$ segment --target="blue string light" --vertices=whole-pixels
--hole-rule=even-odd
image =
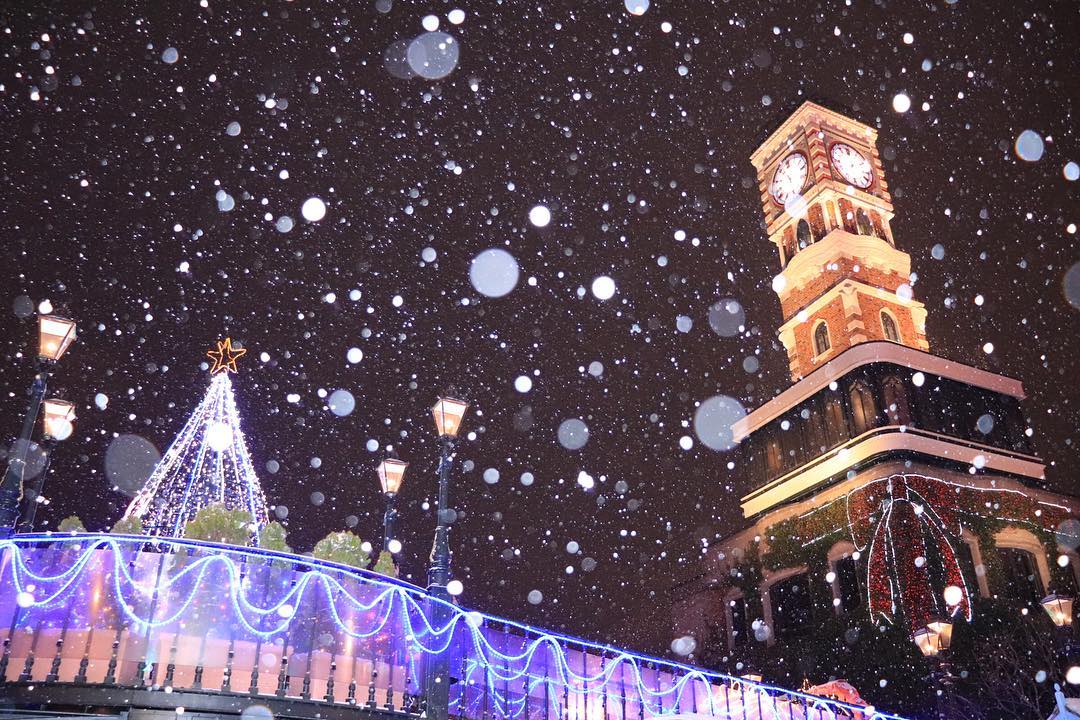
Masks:
[[[711,715],[718,716],[717,685],[739,685],[761,694],[763,703],[775,705],[777,693],[834,715],[838,708],[858,709],[853,706],[645,656],[633,655],[608,645],[592,643],[473,612],[430,596],[417,586],[336,564],[275,552],[187,540],[165,540],[134,536],[84,534],[69,536],[27,535],[0,542],[0,552],[10,551],[12,581],[25,607],[55,607],[80,587],[79,580],[87,578],[93,560],[107,554],[112,560],[111,577],[116,603],[135,626],[148,629],[165,627],[184,618],[201,593],[220,592],[220,585],[207,580],[207,574],[219,566],[228,578],[227,594],[235,617],[246,632],[265,640],[288,631],[308,590],[326,599],[330,617],[340,634],[363,641],[398,626],[409,652],[432,654],[448,653],[461,634],[475,657],[465,657],[466,677],[458,703],[465,702],[470,679],[482,669],[486,687],[496,705],[511,719],[524,710],[525,696],[519,700],[499,690],[496,684],[520,684],[531,691],[544,682],[586,705],[599,694],[632,701],[653,715],[677,712],[687,692],[703,691]],[[278,578],[294,577],[291,569],[298,566],[307,571],[277,599],[256,605],[248,596],[252,569],[265,568],[267,583],[277,568],[287,569]],[[26,557],[38,543],[81,550],[65,570],[51,575],[31,569]],[[139,581],[128,562],[152,541],[162,553],[143,552],[137,557],[184,563],[150,584]],[[493,622],[518,631],[523,639],[535,635],[519,652],[498,650],[484,630]],[[567,643],[591,655],[608,657],[598,672],[578,672],[571,667]],[[166,617],[142,616],[137,610],[140,598],[169,596],[178,601],[165,610]],[[647,662],[669,676],[667,687],[649,688],[642,668]],[[446,624],[435,628],[428,618],[433,603],[442,603],[450,610]],[[340,580],[343,576],[375,594],[367,600],[354,595]],[[353,628],[342,610],[367,619],[364,628]],[[275,614],[281,618],[268,629],[261,629],[264,619]],[[543,675],[536,670],[538,652],[545,658]],[[869,717],[883,719],[896,717],[878,713]],[[191,560],[194,552],[205,553]],[[24,592],[34,598],[28,603]]]

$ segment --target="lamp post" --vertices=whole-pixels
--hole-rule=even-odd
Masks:
[[[386,501],[386,509],[384,515],[384,527],[383,552],[389,553],[396,571],[398,561],[397,556],[401,549],[400,542],[394,538],[394,526],[397,516],[395,505],[396,496],[400,489],[408,463],[395,459],[386,459],[377,466],[377,472],[382,490]]]
[[[24,516],[19,520],[18,527],[20,532],[32,532],[37,508],[51,460],[51,455],[58,442],[67,439],[73,431],[73,423],[76,418],[74,403],[54,398],[43,401],[43,410],[44,430],[42,444],[45,455],[44,465],[31,486],[26,491],[27,506]]]
[[[48,379],[52,368],[63,355],[76,337],[76,327],[74,321],[52,315],[39,316],[39,342],[37,371],[30,389],[30,401],[19,438],[9,459],[0,489],[0,537],[8,537],[14,533],[19,516],[19,506],[23,493],[27,457],[33,432],[46,390]]]
[[[950,649],[953,624],[949,617],[935,617],[930,619],[926,626],[920,628],[913,633],[912,638],[923,655],[931,664],[930,678],[934,682],[936,713],[939,718],[946,718],[941,695],[948,697],[953,679],[944,655]]]
[[[447,587],[450,580],[451,558],[449,539],[451,516],[449,505],[449,484],[455,441],[468,405],[465,401],[444,397],[438,400],[431,411],[440,437],[441,450],[439,472],[438,522],[428,570],[428,592],[434,601],[430,603],[433,628],[437,631],[447,627],[450,596]],[[449,646],[445,651],[431,657],[431,664],[427,674],[426,709],[428,720],[447,720],[449,712]]]
[[[446,588],[450,578],[451,556],[449,545],[450,516],[449,499],[449,482],[455,441],[468,404],[463,401],[450,398],[440,398],[432,409],[433,417],[440,436],[441,452],[439,470],[438,521],[428,574],[428,592],[444,599],[450,598]]]

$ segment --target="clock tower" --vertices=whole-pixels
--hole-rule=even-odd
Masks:
[[[680,560],[685,573],[671,590],[674,637],[692,636],[704,658],[751,658],[757,643],[775,644],[817,636],[843,648],[846,638],[824,636],[859,619],[903,625],[925,637],[936,617],[973,619],[977,597],[1036,614],[1049,591],[1077,597],[1080,537],[1076,520],[1080,499],[1049,490],[1022,404],[1025,394],[1022,381],[930,353],[925,331],[926,309],[912,294],[911,257],[896,246],[891,225],[893,206],[877,149],[876,129],[807,101],[786,119],[751,156],[758,178],[767,235],[777,249],[779,270],[772,284],[781,301],[783,322],[778,333],[787,351],[792,381],[788,387],[733,424],[735,479],[744,519],[693,530],[694,555]]]
[[[876,145],[876,129],[807,101],[776,130],[750,157],[756,169],[768,236],[777,249],[780,269],[772,284],[780,299],[784,321],[777,332],[787,351],[792,379],[797,380],[856,344],[884,339],[924,351],[929,349],[925,333],[925,306],[913,298],[910,255],[896,248],[890,224],[894,212]]]

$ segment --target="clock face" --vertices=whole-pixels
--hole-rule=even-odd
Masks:
[[[770,193],[776,202],[783,206],[792,198],[800,194],[807,177],[808,165],[806,156],[798,151],[787,156],[777,167],[769,188]]]
[[[852,147],[844,143],[835,143],[830,150],[830,157],[832,165],[849,184],[861,189],[867,189],[873,182],[873,171],[870,163],[865,157]]]

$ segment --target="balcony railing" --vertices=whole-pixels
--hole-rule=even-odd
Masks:
[[[451,678],[449,714],[464,720],[644,720],[651,717],[693,714],[720,718],[806,720],[896,718],[886,714],[575,639],[446,604],[417,587],[365,571],[299,556],[194,541],[113,535],[21,535],[0,543],[0,704],[105,704],[95,689],[120,706],[232,708],[278,704],[278,713],[345,717],[358,712],[419,715],[425,708],[425,673],[435,654],[448,658]]]

